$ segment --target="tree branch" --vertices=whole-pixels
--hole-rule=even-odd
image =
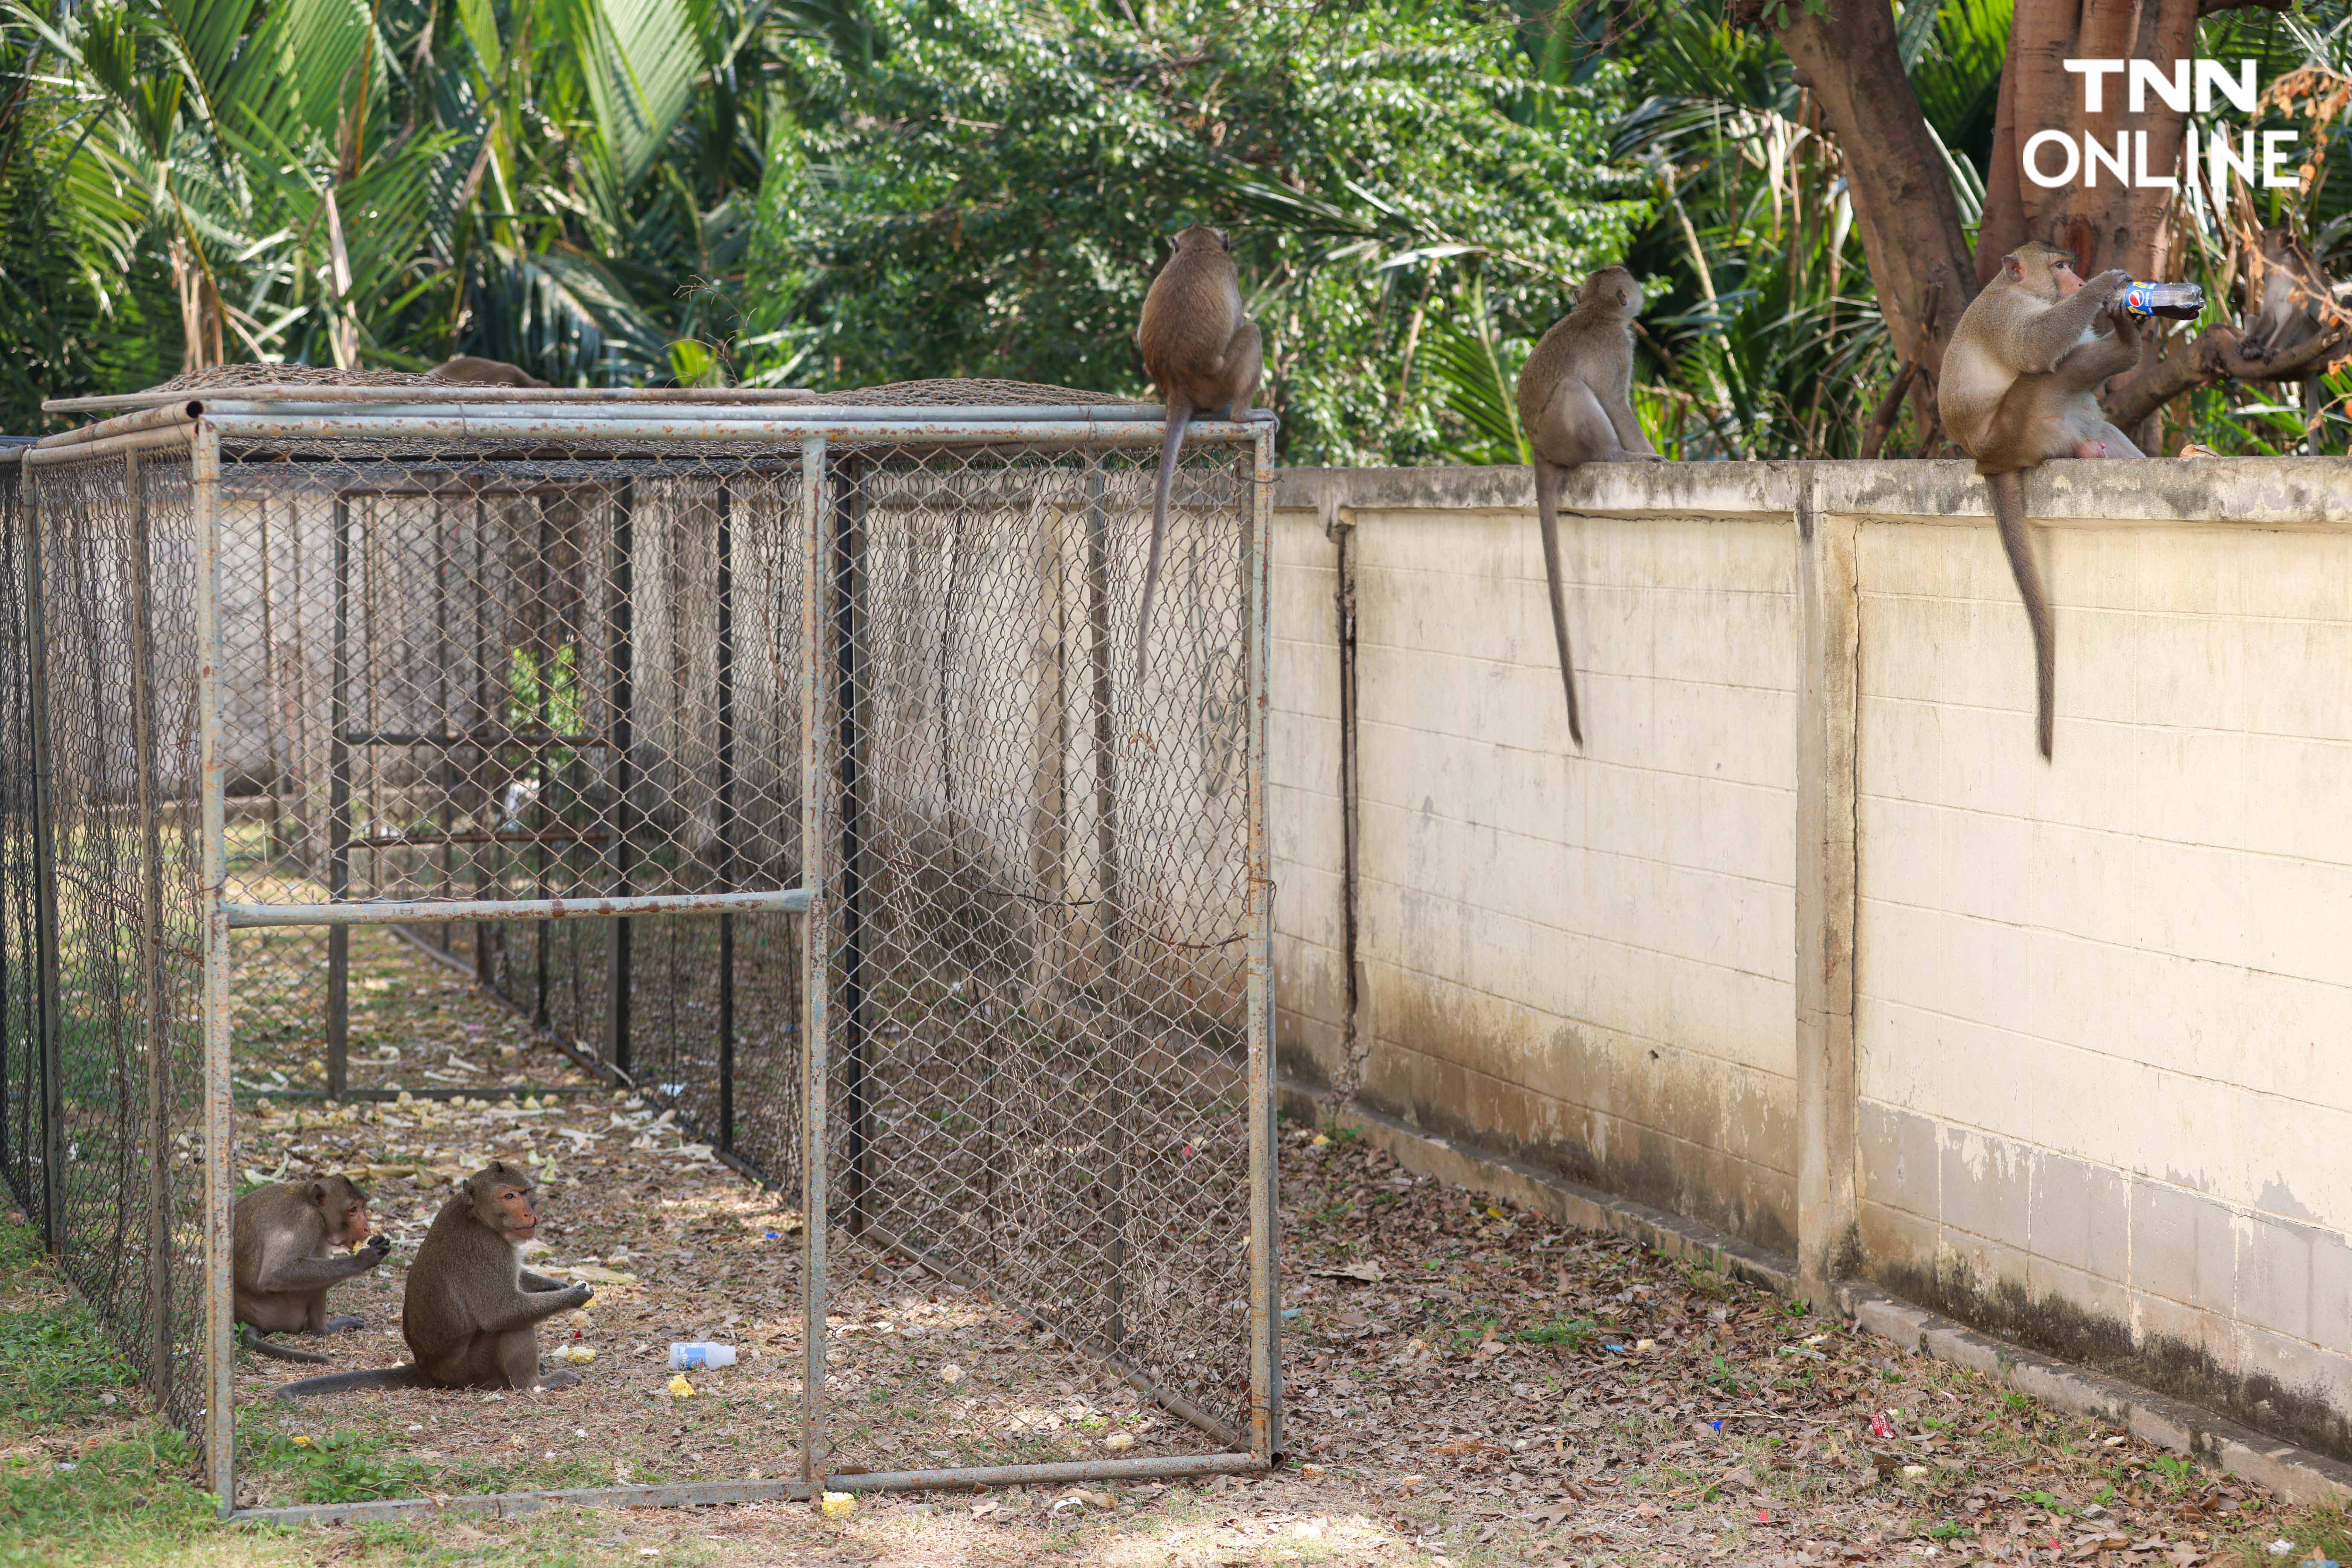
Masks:
[[[2248,382],[2298,379],[2315,367],[2352,351],[2352,335],[2339,330],[2310,340],[2264,363],[2238,358],[2237,348],[2242,334],[2235,326],[2219,324],[2208,328],[2182,351],[2149,363],[2101,400],[2111,422],[2130,430],[2172,399],[2194,388],[2231,380]]]

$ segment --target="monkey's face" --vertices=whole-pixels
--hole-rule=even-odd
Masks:
[[[311,1182],[309,1195],[311,1205],[320,1211],[325,1222],[327,1240],[335,1247],[347,1249],[367,1239],[371,1227],[366,1195],[346,1178],[337,1178]]]
[[[2045,300],[2063,299],[2081,289],[2083,282],[2077,272],[2072,253],[2037,242],[2032,242],[2003,258],[2003,276]]]
[[[478,1175],[468,1179],[466,1188],[478,1218],[516,1243],[530,1240],[540,1221],[532,1200],[533,1185],[522,1173],[501,1162],[495,1162]]]

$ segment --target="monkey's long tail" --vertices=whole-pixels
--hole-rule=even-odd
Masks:
[[[361,1370],[301,1380],[279,1385],[273,1392],[278,1401],[288,1402],[303,1397],[367,1388],[403,1388],[419,1386],[415,1366],[411,1363],[396,1367]]]
[[[238,1325],[241,1343],[247,1349],[262,1354],[293,1362],[314,1364],[327,1364],[331,1359],[323,1354],[283,1345],[260,1334],[250,1323]]]
[[[1572,741],[1581,749],[1582,740],[1570,645],[1560,551],[1557,532],[1557,492],[1561,468],[1538,458],[1535,463],[1539,522],[1552,621],[1566,702],[1568,722]]]
[[[2053,757],[2054,697],[2054,641],[2049,605],[2027,530],[2021,474],[2012,472],[1988,476],[1998,530],[2031,624],[2035,651],[2037,679],[2037,735],[2040,752],[2047,761]]]
[[[1174,394],[1166,400],[1165,415],[1167,426],[1158,468],[1152,527],[1143,589],[1138,616],[1135,678],[1139,692],[1150,624],[1161,563],[1169,501],[1182,437],[1195,407],[1188,398]]]

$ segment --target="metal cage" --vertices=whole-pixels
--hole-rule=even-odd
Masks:
[[[1270,1464],[1279,1415],[1265,773],[1270,426],[1195,424],[1181,460],[1148,654],[1136,633],[1161,412],[1151,405],[939,402],[299,384],[139,395],[128,414],[0,454],[0,1171],[172,1417],[198,1439],[225,1513],[348,1518],[410,1503],[238,1510],[230,1275],[236,1101],[322,1047],[321,1099],[388,1098],[347,1043],[352,927],[383,924],[455,963],[583,1063],[671,1109],[729,1161],[802,1208],[800,1447],[792,1478],[482,1498],[501,1511],[552,1498],[635,1504],[813,1496],[823,1490],[1211,1473]],[[827,1275],[866,1254],[896,1255],[975,1292],[1097,1376],[1140,1389],[1194,1429],[1190,1453],[925,1466],[919,1436],[829,1391],[899,1375],[845,1351],[827,1329]]]

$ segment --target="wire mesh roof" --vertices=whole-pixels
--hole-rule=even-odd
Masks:
[[[773,400],[780,395],[839,406],[1091,406],[1136,401],[1066,386],[999,378],[925,378],[830,393],[761,388],[612,389],[608,395],[626,399],[630,392],[659,392],[667,398],[689,391],[700,401]],[[320,386],[381,388],[392,391],[478,384],[436,372],[420,374],[384,369],[356,369],[265,363],[236,363],[184,372],[147,391],[160,393]],[[576,389],[551,387],[538,390],[559,392]]]

